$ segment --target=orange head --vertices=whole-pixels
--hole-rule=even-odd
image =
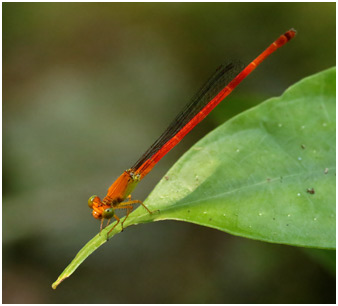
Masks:
[[[111,219],[115,214],[113,207],[112,207],[109,205],[103,204],[98,196],[94,195],[88,199],[88,206],[93,209],[92,214],[95,219]]]

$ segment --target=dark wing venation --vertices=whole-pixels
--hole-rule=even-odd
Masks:
[[[238,61],[233,62],[219,66],[215,72],[207,81],[184,108],[163,133],[142,156],[134,165],[132,168],[137,169],[147,160],[160,150],[162,146],[166,143],[173,137],[196,115],[232,80],[236,77],[239,72],[244,68],[244,65]]]

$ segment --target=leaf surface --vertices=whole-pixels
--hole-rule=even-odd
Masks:
[[[304,79],[288,89],[281,97],[271,99],[235,117],[210,133],[186,152],[154,189],[145,202],[149,209],[159,212],[149,215],[142,206],[134,211],[125,222],[125,228],[132,225],[154,221],[171,220],[184,221],[210,227],[239,236],[275,243],[317,248],[335,249],[335,222],[336,218],[335,193],[336,188],[335,183],[336,170],[335,159],[335,100],[336,69],[332,68]],[[72,274],[82,261],[101,245],[106,242],[107,233],[112,228],[112,224],[86,244],[53,285],[54,290],[59,283]],[[111,232],[110,238],[121,230],[119,225]]]
[[[218,229],[239,236],[271,242],[310,247],[335,249],[335,175],[335,113],[335,67],[305,79],[289,88],[281,97],[271,99],[237,116],[210,133],[190,149],[172,168],[151,193],[146,202],[151,208],[160,209],[162,213],[154,220],[172,219],[190,222]]]

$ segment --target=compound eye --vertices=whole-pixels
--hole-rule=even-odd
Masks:
[[[99,197],[96,195],[91,196],[88,200],[88,206],[91,208],[93,208],[93,204],[96,197],[97,198]]]
[[[111,207],[106,209],[102,212],[102,217],[106,219],[110,219],[114,216],[115,212],[114,214],[114,209]]]

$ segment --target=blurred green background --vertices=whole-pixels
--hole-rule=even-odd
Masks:
[[[3,303],[335,303],[335,252],[310,250],[249,240],[192,224],[170,221],[131,227],[115,237],[89,257],[76,272],[54,292],[50,286],[83,245],[99,231],[99,222],[92,218],[86,201],[93,193],[103,196],[113,180],[134,163],[162,132],[218,65],[230,59],[239,59],[247,64],[280,35],[293,26],[298,32],[296,38],[269,58],[224,102],[177,147],[160,162],[132,194],[134,198],[143,200],[172,165],[190,146],[214,128],[236,114],[282,92],[300,79],[335,65],[336,28],[335,3],[125,3],[3,3],[3,295]]]

